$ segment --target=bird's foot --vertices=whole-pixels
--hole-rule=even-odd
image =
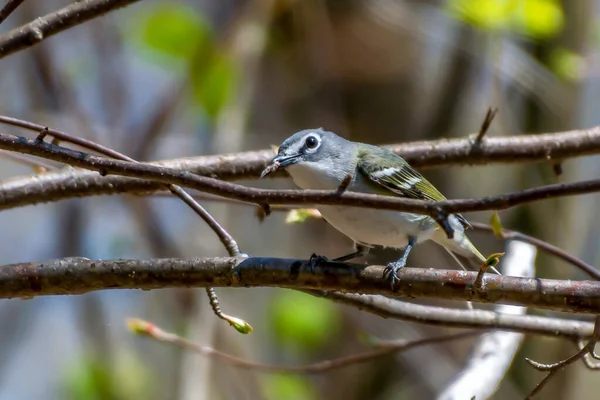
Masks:
[[[401,260],[390,262],[387,266],[384,271],[384,277],[391,282],[391,287],[392,291],[395,291],[395,286],[399,279],[397,275],[398,271],[405,267],[406,261],[401,259]]]
[[[314,253],[313,253],[310,258],[309,260],[310,264],[311,272],[314,275],[316,266],[320,263],[324,263],[329,261],[330,260],[326,257],[322,255],[318,255]]]

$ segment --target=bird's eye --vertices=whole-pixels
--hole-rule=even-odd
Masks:
[[[305,143],[307,147],[307,148],[311,149],[315,148],[318,144],[318,139],[314,136],[310,136],[306,138]]]

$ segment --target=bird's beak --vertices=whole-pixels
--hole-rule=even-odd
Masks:
[[[281,154],[283,155],[278,155],[272,159],[271,163],[262,171],[260,178],[262,178],[274,172],[280,168],[284,168],[287,166],[297,163],[299,159],[299,154],[289,155]]]

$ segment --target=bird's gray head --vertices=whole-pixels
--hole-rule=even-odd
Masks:
[[[280,168],[284,168],[291,165],[306,163],[327,162],[335,163],[336,159],[340,158],[343,146],[351,142],[331,132],[319,128],[299,131],[288,138],[280,145],[278,153],[272,160],[268,167],[262,172],[261,177],[265,176]]]

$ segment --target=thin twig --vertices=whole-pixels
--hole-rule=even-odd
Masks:
[[[37,156],[100,172],[102,175],[115,174],[156,181],[162,184],[175,184],[226,197],[258,204],[311,204],[344,205],[367,208],[374,208],[419,213],[439,217],[441,211],[448,214],[452,213],[503,209],[539,200],[597,192],[600,188],[600,179],[569,183],[548,185],[516,192],[482,198],[450,200],[434,202],[388,196],[351,192],[346,192],[340,195],[337,191],[317,190],[272,190],[251,188],[170,168],[162,167],[152,164],[127,162],[109,159],[22,137],[0,133],[0,148]],[[7,201],[9,195],[2,198]]]
[[[140,0],[88,0],[76,2],[57,11],[46,15],[35,20],[27,24],[14,29],[1,36],[0,37],[0,59],[16,52],[33,46],[58,33],[90,20],[109,12],[132,4]]]
[[[416,304],[376,295],[364,295],[316,290],[304,290],[306,293],[338,302],[369,312],[384,318],[391,318],[411,322],[445,327],[492,329],[535,334],[547,334],[576,339],[583,337],[587,338],[591,337],[594,325],[588,322],[535,316],[523,316],[507,315],[485,310],[465,310]]]
[[[4,6],[0,11],[0,24],[18,8],[24,1],[25,0],[8,0]]]
[[[236,241],[196,200],[179,186],[167,183],[166,187],[186,204],[212,229],[226,249],[231,257],[238,257],[241,253]],[[134,163],[138,162],[123,154],[89,140],[73,136],[65,132],[54,130],[44,127],[36,139],[36,142],[42,144],[45,136],[50,135],[66,142],[72,143],[108,156]],[[209,298],[210,305],[217,317],[226,321],[231,324],[234,328],[243,333],[248,333],[252,331],[252,327],[244,321],[238,318],[223,313],[220,307],[216,293],[212,287],[206,287],[206,291]],[[29,128],[41,128],[38,126],[32,125],[25,123]],[[12,121],[20,123],[25,121]]]
[[[249,361],[220,351],[213,348],[194,343],[178,335],[166,332],[148,322],[136,319],[128,319],[128,324],[131,330],[138,334],[144,335],[158,341],[173,344],[193,351],[199,354],[236,367],[260,372],[290,374],[296,373],[307,374],[318,374],[372,360],[392,354],[428,345],[463,339],[482,334],[481,330],[436,336],[408,342],[383,344],[380,348],[359,354],[331,359],[305,365],[293,366],[267,364]]]
[[[498,108],[492,109],[493,108],[488,108],[486,115],[483,122],[482,123],[480,130],[475,140],[475,144],[478,145],[482,142],[483,138],[489,129],[494,118],[498,111]]]
[[[539,249],[557,257],[574,266],[595,279],[600,280],[600,271],[593,266],[555,246],[542,240],[519,232],[503,229],[502,232],[502,238],[506,240],[516,240],[525,242],[534,245]],[[494,232],[494,230],[490,225],[476,222],[471,222],[472,227],[477,230],[481,230],[490,232]]]
[[[539,363],[526,357],[526,361],[536,369],[540,371],[548,371],[548,373],[536,386],[528,396],[527,400],[531,399],[540,392],[543,388],[556,373],[562,370],[567,366],[593,352],[596,345],[600,339],[600,315],[596,315],[593,334],[587,344],[576,353],[566,359],[555,363],[547,364]]]

